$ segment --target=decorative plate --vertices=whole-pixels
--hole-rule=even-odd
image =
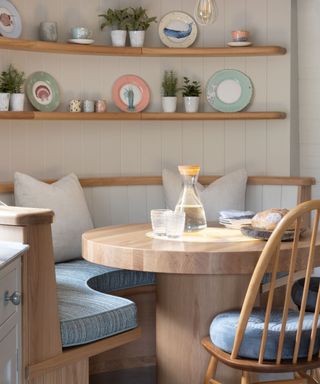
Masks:
[[[186,13],[182,12],[171,12],[162,17],[159,23],[159,34],[160,38],[164,45],[171,47],[183,48],[191,46],[194,42],[197,36],[197,25],[195,21],[191,16]]]
[[[94,40],[92,39],[69,39],[68,42],[71,43],[78,44],[82,44],[89,45],[94,43]]]
[[[258,229],[260,228],[255,228],[250,225],[245,225],[241,226],[240,230],[244,235],[257,239],[264,240],[268,240],[272,233],[272,231],[268,230]],[[288,230],[284,232],[281,242],[282,241],[292,241],[294,238],[294,230]],[[305,230],[306,229],[301,229],[300,236]]]
[[[117,79],[113,85],[112,90],[112,97],[114,102],[117,107],[123,111],[128,112],[139,112],[146,108],[149,103],[150,99],[150,91],[148,86],[146,82],[141,78],[137,76],[133,75],[124,75]]]
[[[53,111],[59,107],[60,101],[60,93],[58,84],[54,78],[49,74],[45,72],[35,72],[29,76],[26,82],[26,93],[30,102],[37,110],[42,111],[49,112]]]
[[[209,104],[215,109],[222,112],[237,112],[242,110],[249,105],[253,94],[253,86],[251,80],[243,73],[237,70],[228,69],[226,70],[221,70],[217,72],[208,80],[206,88],[206,97]]]
[[[17,10],[12,3],[6,0],[0,0],[0,34],[5,37],[17,38],[21,35],[22,29],[21,19],[19,14]]]

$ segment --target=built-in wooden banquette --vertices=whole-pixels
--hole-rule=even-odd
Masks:
[[[48,210],[7,207],[0,207],[0,240],[13,241],[29,244],[30,248],[22,258],[22,292],[23,296],[22,313],[22,383],[37,384],[89,384],[89,356],[90,358],[90,373],[95,373],[155,365],[155,291],[154,286],[135,288],[115,293],[129,298],[137,303],[139,323],[142,330],[142,336],[139,340],[140,328],[79,347],[62,349],[58,314],[53,252],[51,234],[52,211]],[[268,191],[279,198],[276,204],[289,207],[311,198],[311,187],[316,181],[310,177],[284,177],[250,176],[248,180],[247,197],[247,207],[264,208],[266,204]],[[136,177],[113,177],[80,179],[82,186],[86,188],[86,195],[95,220],[93,196],[103,198],[105,188],[124,188],[130,190],[138,186],[147,189],[153,186],[161,187],[161,176],[138,176]],[[0,183],[0,199],[12,204],[13,183]],[[202,176],[199,181],[205,185],[215,180],[217,176]],[[153,199],[151,204],[163,204],[164,200],[156,191],[157,199]],[[90,190],[101,188],[101,193],[90,193]],[[275,188],[280,191],[275,193]]]

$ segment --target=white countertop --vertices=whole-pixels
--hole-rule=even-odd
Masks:
[[[0,270],[4,267],[9,263],[22,254],[27,250],[28,250],[29,246],[21,243],[13,242],[0,241]]]

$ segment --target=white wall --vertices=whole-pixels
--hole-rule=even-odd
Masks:
[[[141,58],[85,56],[0,51],[0,70],[12,63],[29,74],[42,69],[53,75],[60,85],[62,96],[61,110],[66,110],[68,100],[76,97],[87,98],[107,98],[109,110],[115,110],[111,97],[111,85],[121,75],[130,73],[142,76],[151,88],[151,101],[148,111],[160,110],[160,86],[164,69],[175,69],[181,76],[188,75],[200,80],[204,86],[215,71],[225,68],[233,68],[243,71],[252,79],[255,90],[254,101],[248,110],[280,110],[288,113],[288,118],[282,121],[196,122],[130,122],[0,121],[0,180],[12,180],[13,172],[17,170],[39,177],[58,177],[73,170],[80,176],[108,175],[160,174],[163,167],[184,163],[199,163],[206,174],[223,174],[231,170],[244,166],[250,174],[285,175],[290,174],[290,113],[292,109],[290,95],[291,61],[290,50],[291,0],[218,0],[219,16],[216,24],[200,28],[197,46],[224,46],[230,39],[230,31],[239,28],[250,29],[254,44],[278,44],[286,47],[289,53],[284,56],[241,58]],[[70,26],[87,24],[93,30],[96,41],[103,44],[107,42],[104,32],[100,32],[97,14],[109,7],[132,5],[141,5],[146,7],[151,15],[160,17],[170,11],[179,9],[192,14],[195,0],[143,0],[139,1],[73,0],[63,1],[13,0],[23,19],[23,38],[37,39],[37,27],[42,20],[57,20],[59,27],[59,41],[67,41]],[[146,46],[161,46],[157,31],[157,25],[153,25],[148,32]],[[210,106],[202,99],[202,110],[211,111]]]
[[[320,45],[313,42],[320,37],[320,26],[319,22],[320,12],[320,4],[319,0],[298,0],[298,21],[299,67],[299,76],[300,136],[301,158],[301,175],[311,175],[316,177],[317,183],[313,190],[313,198],[320,198],[320,101]]]

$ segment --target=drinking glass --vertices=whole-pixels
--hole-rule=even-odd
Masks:
[[[158,236],[166,236],[167,214],[172,211],[168,209],[154,209],[152,210],[151,211],[151,221],[153,233]]]
[[[176,212],[172,211],[167,213],[167,220],[166,233],[167,237],[172,238],[178,238],[182,236],[184,231],[185,225],[185,216],[186,218],[185,212]]]

